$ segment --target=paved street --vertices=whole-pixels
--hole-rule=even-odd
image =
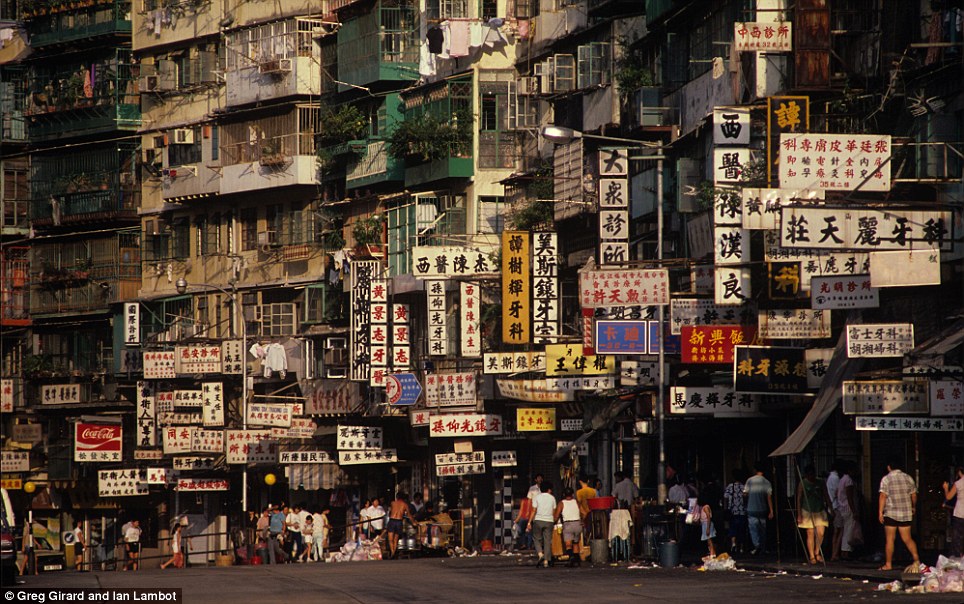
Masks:
[[[238,603],[255,601],[259,604],[311,602],[369,604],[395,602],[451,603],[456,602],[551,602],[560,598],[574,598],[595,603],[636,602],[757,602],[766,600],[767,604],[842,601],[894,601],[961,602],[963,594],[939,594],[915,596],[875,592],[876,584],[850,580],[752,572],[699,572],[694,569],[628,569],[624,566],[574,569],[561,568],[539,569],[515,559],[488,557],[468,559],[430,559],[330,564],[216,568],[195,568],[180,570],[91,573],[55,573],[28,578],[26,587],[183,587],[183,601],[192,604],[204,602]]]

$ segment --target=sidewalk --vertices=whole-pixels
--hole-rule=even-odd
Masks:
[[[849,579],[860,581],[866,580],[872,583],[885,583],[902,579],[902,571],[906,564],[902,565],[890,571],[879,571],[880,562],[865,562],[857,560],[830,562],[826,564],[809,565],[801,562],[784,560],[780,563],[773,557],[757,557],[739,556],[735,558],[738,567],[744,569],[771,572],[783,572],[805,576],[813,576],[822,575],[826,577],[831,577]]]

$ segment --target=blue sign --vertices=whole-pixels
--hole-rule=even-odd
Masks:
[[[659,321],[649,321],[649,347],[648,354],[658,354],[659,342]],[[681,341],[679,335],[666,334],[664,346],[664,354],[681,354]]]
[[[597,355],[606,354],[611,355],[628,354],[647,354],[647,322],[631,320],[597,320],[595,326],[595,351]]]
[[[422,392],[422,388],[420,383],[415,375],[411,373],[399,373],[386,375],[386,394],[389,404],[402,406],[415,404]]]

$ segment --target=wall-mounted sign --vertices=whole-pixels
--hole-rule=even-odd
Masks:
[[[553,342],[559,334],[560,324],[559,260],[558,237],[556,233],[537,232],[533,234],[532,258],[533,326],[533,334],[535,343]]]
[[[831,334],[831,313],[827,310],[794,309],[778,310],[759,311],[759,337],[766,339],[806,339],[829,338]]]
[[[172,459],[172,467],[174,471],[185,470],[206,470],[213,469],[216,464],[217,458],[212,456],[179,456]]]
[[[487,414],[447,414],[443,415],[432,415],[429,431],[430,436],[435,437],[492,436],[501,435],[503,431],[501,415]]]
[[[12,437],[14,441],[29,443],[36,443],[42,441],[42,425],[38,423],[34,423],[30,424],[13,424]]]
[[[197,427],[191,428],[191,452],[196,453],[221,453],[224,449],[224,439],[223,441],[224,432],[220,430],[207,430]]]
[[[579,456],[589,456],[589,449],[588,442],[584,441],[576,447],[576,454]],[[571,449],[573,445],[573,441],[556,441],[556,449]]]
[[[669,304],[668,270],[664,269],[628,269],[626,270],[584,270],[579,273],[580,295],[580,303],[583,308],[602,308],[616,306],[651,305]]]
[[[530,305],[531,283],[529,231],[503,231],[502,239],[502,341],[507,344],[523,344],[530,342]]]
[[[383,448],[383,432],[381,427],[357,426],[349,426],[339,425],[337,428],[337,437],[336,441],[338,450],[377,450]]]
[[[848,358],[900,357],[914,349],[914,325],[909,323],[901,324],[869,324],[847,325],[847,336]]]
[[[435,462],[437,466],[450,465],[459,465],[469,463],[485,463],[485,451],[473,451],[464,453],[444,453],[435,455]]]
[[[441,280],[429,280],[425,282],[428,324],[428,338],[429,354],[435,356],[444,356],[448,354],[448,330],[447,303],[445,281]]]
[[[741,264],[749,261],[749,232],[738,226],[715,226],[714,231],[714,264],[718,265]]]
[[[713,162],[714,184],[736,186],[742,182],[745,166],[750,163],[751,157],[750,149],[746,147],[716,147],[713,153]]]
[[[339,465],[359,465],[377,463],[395,463],[398,461],[397,450],[393,448],[389,449],[360,450],[352,451],[348,450],[338,451],[338,461]]]
[[[10,378],[5,378],[0,381],[0,413],[13,413],[14,409],[14,380]]]
[[[351,329],[349,333],[349,380],[359,382],[370,382],[372,373],[371,317],[371,285],[373,280],[377,278],[380,272],[380,262],[376,260],[353,260],[350,264],[350,317]]]
[[[84,396],[84,390],[80,384],[49,384],[40,386],[41,404],[66,404],[83,402]]]
[[[74,462],[117,462],[122,460],[123,443],[122,434],[123,430],[121,424],[101,424],[78,422],[75,425]]]
[[[715,267],[714,300],[717,305],[742,305],[750,299],[751,291],[751,272],[749,268],[732,266]]]
[[[593,355],[587,356],[583,354],[582,346],[578,344],[555,344],[546,346],[546,377],[556,377],[576,375],[603,375],[615,373],[615,359],[604,355]]]
[[[780,135],[780,154],[779,169],[780,187],[785,188],[833,190],[889,191],[891,187],[891,136],[885,135],[784,133]],[[786,219],[784,215],[784,228],[786,228]]]
[[[874,252],[870,254],[870,279],[876,287],[897,287],[927,285],[937,285],[941,283],[940,251],[936,249],[917,249],[901,251],[881,252]]]
[[[292,418],[290,427],[286,428],[272,428],[272,435],[279,438],[292,439],[304,439],[313,437],[317,429],[317,425],[313,420],[305,418]]]
[[[748,108],[736,107],[729,108],[725,107],[715,107],[713,114],[713,145],[734,145],[745,146],[750,144],[750,112]]]
[[[554,431],[556,420],[555,408],[549,407],[545,408],[517,408],[517,430],[521,432],[528,431]]]
[[[245,357],[246,352],[244,351],[242,340],[223,340],[221,353],[222,357],[222,373],[233,375],[240,375],[244,373]]]
[[[273,439],[270,428],[266,430],[225,430],[225,463],[229,464],[268,463],[277,463],[278,448],[277,441]]]
[[[410,426],[415,427],[428,426],[432,415],[430,411],[426,409],[410,409],[409,412]]]
[[[462,358],[478,358],[481,354],[481,337],[480,328],[481,306],[481,290],[478,282],[460,282],[460,349]]]
[[[702,298],[672,298],[670,305],[671,327],[671,334],[680,335],[682,327],[700,325],[704,326],[717,325],[750,325],[757,320],[756,304],[751,302],[741,307],[717,305],[714,300]]]
[[[844,381],[842,387],[843,413],[848,414],[928,414],[928,382],[921,380],[908,381],[892,380],[878,380],[876,381]]]
[[[0,471],[5,473],[10,472],[30,472],[29,452],[25,451],[16,451],[4,450],[0,452]]]
[[[856,275],[854,276],[823,276],[813,277],[811,281],[811,308],[816,309],[834,309],[875,308],[879,307],[879,289],[871,285],[871,275]]]
[[[546,356],[544,351],[531,351],[529,352],[505,352],[485,353],[483,357],[483,373],[489,375],[520,373],[530,371],[546,371]]]
[[[140,345],[140,307],[139,303],[124,303],[124,341],[125,345]]]
[[[824,348],[816,349],[808,348],[805,352],[805,357],[808,387],[812,389],[819,389],[827,372],[835,351],[833,348]]]
[[[734,52],[790,52],[792,48],[792,22],[778,21],[776,22],[734,22]]]
[[[616,387],[616,375],[607,375],[605,376],[584,376],[562,377],[551,377],[545,379],[545,384],[547,389],[552,392],[561,391],[575,391],[579,390],[600,391],[612,389]],[[541,402],[536,400],[530,400],[530,402]],[[502,388],[501,384],[502,380],[500,380],[500,389]],[[541,401],[544,402],[556,402],[554,401]]]
[[[908,250],[925,248],[951,250],[953,235],[953,216],[951,212],[912,210],[896,208],[887,210],[862,207],[790,206],[782,209],[780,246],[791,248],[813,248],[839,251],[846,250],[867,251]]]
[[[136,383],[137,427],[137,446],[141,448],[154,448],[157,443],[157,427],[155,387],[154,383],[142,380]]]
[[[456,277],[467,277],[479,275],[487,275],[498,270],[492,259],[496,253],[496,248],[492,247],[471,248],[447,246],[417,246],[412,249],[413,269],[413,274],[416,278],[433,279]]]
[[[203,425],[207,427],[218,427],[224,425],[224,409],[223,386],[222,382],[203,382],[201,391]]]
[[[508,451],[505,450],[501,451],[492,451],[492,461],[491,463],[492,467],[513,467],[517,465],[517,458],[516,451]]]
[[[278,464],[292,464],[323,463],[330,464],[337,463],[335,456],[330,452],[322,450],[314,450],[310,451],[279,451]]]
[[[648,326],[647,321],[628,321],[596,320],[595,325],[595,332],[594,349],[597,354],[613,354],[617,355],[646,354],[648,350],[647,338],[648,332]]]
[[[142,361],[144,379],[174,379],[176,376],[175,364],[176,366],[176,353],[173,351],[144,351]]]
[[[191,452],[192,440],[192,428],[188,427],[167,427],[162,430],[162,442],[164,454],[166,455]]]
[[[759,412],[759,402],[756,396],[748,393],[738,393],[729,388],[723,387],[672,387],[670,393],[670,413],[675,414],[727,415],[754,414]]]
[[[780,228],[781,207],[794,202],[816,200],[822,200],[825,192],[818,190],[814,191],[791,189],[753,188],[743,188],[742,193],[742,225],[744,229],[761,230],[776,230]]]
[[[756,393],[778,395],[806,394],[808,389],[805,353],[804,348],[749,346],[737,346],[734,350],[734,390],[740,393]]]
[[[267,426],[290,427],[292,418],[292,409],[290,405],[283,404],[248,403],[247,408],[247,422],[249,425],[262,426]]]
[[[331,379],[315,379],[313,380],[302,380],[301,385],[305,400],[305,414],[311,416],[332,416],[343,415],[351,413],[360,399],[360,385],[351,381]]]
[[[785,133],[808,132],[810,123],[809,116],[809,96],[781,96],[779,97],[768,97],[767,102],[767,180],[772,185],[779,171],[780,157],[780,134]]]
[[[857,430],[866,431],[925,431],[959,433],[964,431],[964,418],[931,418],[927,417],[917,418],[876,417],[872,416],[857,416],[855,420]]]
[[[549,403],[557,403],[575,400],[571,390],[560,388],[549,382],[553,377],[541,380],[535,380],[497,379],[497,384],[501,397],[528,402]]]
[[[208,346],[196,345],[175,347],[175,373],[180,374],[197,374],[222,373],[222,364],[221,347],[213,345]]]
[[[478,401],[478,383],[474,372],[449,372],[426,375],[425,380],[425,399],[427,407],[474,407]]]
[[[176,491],[183,492],[205,492],[226,491],[230,490],[230,483],[228,479],[222,478],[182,478],[177,479],[174,487]]]
[[[844,276],[870,273],[870,252],[835,252],[802,248],[788,248],[780,246],[779,230],[764,232],[764,257],[767,262],[786,262],[791,261],[799,263],[800,291],[809,291],[811,287],[811,279],[815,276]]]
[[[930,380],[929,387],[930,415],[935,416],[964,416],[964,382],[952,380]]]
[[[738,345],[745,345],[752,341],[756,328],[740,326],[689,326],[683,327],[680,339],[682,348],[682,363],[712,364],[733,364],[733,348]]]
[[[98,496],[105,497],[136,496],[149,494],[145,469],[116,469],[98,471]]]
[[[485,474],[485,462],[471,462],[469,463],[454,465],[436,466],[436,476],[440,477],[451,476],[457,476]]]

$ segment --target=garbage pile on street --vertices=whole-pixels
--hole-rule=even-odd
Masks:
[[[907,588],[898,580],[878,585],[876,590],[907,593],[957,593],[964,592],[964,558],[949,558],[942,555],[938,558],[936,565],[932,567],[921,565],[920,571],[921,579],[920,584]]]
[[[723,553],[716,556],[707,556],[702,559],[703,565],[697,570],[702,571],[720,571],[737,570],[735,562],[727,553]]]
[[[329,560],[331,562],[344,562],[378,560],[382,560],[382,553],[378,538],[374,540],[361,539],[360,541],[351,541],[347,542],[336,552],[332,554]]]

